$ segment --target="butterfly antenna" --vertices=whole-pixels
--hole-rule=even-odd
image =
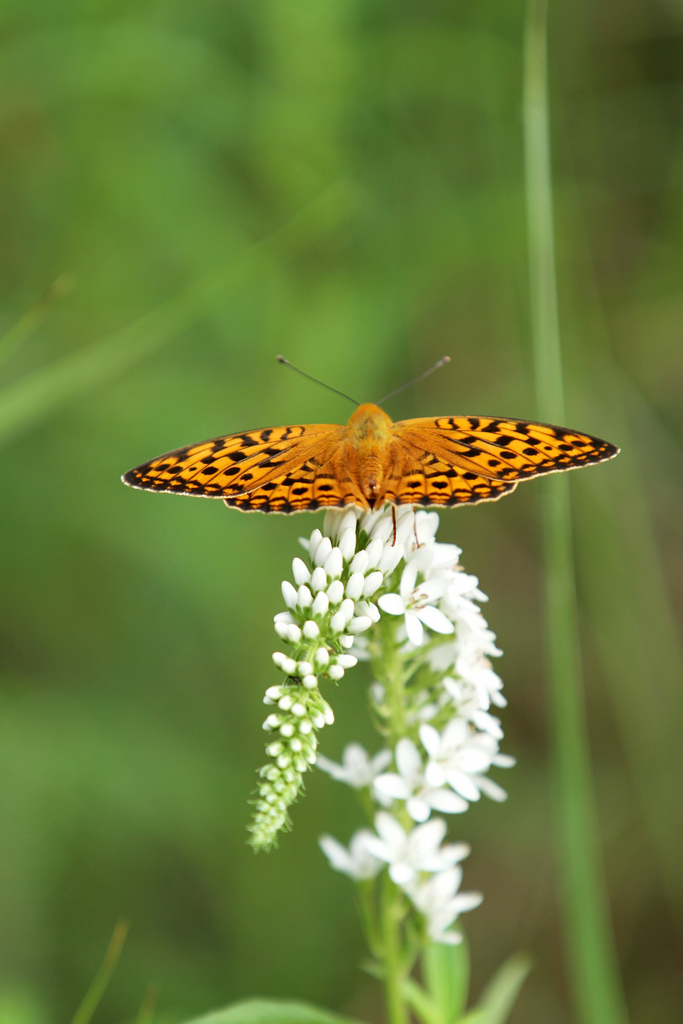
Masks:
[[[450,357],[446,355],[440,359],[431,367],[405,384],[385,396],[375,404],[381,405],[391,398],[422,380],[451,361]]]
[[[350,401],[358,407],[361,403],[332,387],[314,378],[298,368],[285,358],[279,355],[276,358],[278,362],[289,367],[309,380],[317,384]]]

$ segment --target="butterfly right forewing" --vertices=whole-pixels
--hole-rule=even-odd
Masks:
[[[513,483],[531,477],[578,467],[611,458],[618,453],[618,448],[598,438],[567,429],[531,421],[511,420],[489,417],[456,416],[402,421],[395,424],[397,439],[412,446],[420,446],[445,464],[478,474],[487,479]]]

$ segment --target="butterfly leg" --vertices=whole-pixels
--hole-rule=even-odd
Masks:
[[[422,545],[420,541],[419,540],[416,527],[416,518],[414,518],[413,522],[414,532],[416,547],[417,548],[419,549]]]
[[[395,507],[396,506],[392,505],[392,511],[393,533],[393,537],[392,546],[395,546],[397,541],[397,531],[396,512]]]

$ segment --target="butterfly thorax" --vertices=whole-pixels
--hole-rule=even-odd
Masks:
[[[346,429],[346,436],[357,456],[357,468],[358,482],[363,494],[372,505],[384,492],[384,481],[387,463],[387,451],[391,438],[393,423],[390,417],[376,405],[368,403],[359,406],[349,419]]]

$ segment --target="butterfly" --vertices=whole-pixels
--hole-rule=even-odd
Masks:
[[[519,481],[545,474],[567,470],[613,458],[620,449],[596,437],[552,425],[521,420],[474,416],[450,416],[394,421],[376,404],[360,404],[346,425],[316,424],[266,428],[228,435],[177,449],[130,470],[122,478],[123,482],[139,489],[220,498],[228,505],[242,510],[286,513],[352,505],[375,511],[387,503],[394,505],[449,506],[495,500],[513,491]]]

